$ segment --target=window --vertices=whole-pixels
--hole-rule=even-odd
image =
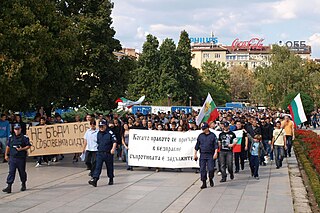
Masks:
[[[215,54],[215,58],[221,58],[221,54],[217,53]]]
[[[203,58],[210,58],[210,54],[208,53],[204,53],[203,56]]]

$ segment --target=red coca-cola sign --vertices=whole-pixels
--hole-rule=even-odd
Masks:
[[[247,41],[240,41],[239,37],[232,42],[232,49],[234,50],[238,49],[245,50],[262,50],[263,46],[263,43],[264,39],[260,38],[253,38]]]

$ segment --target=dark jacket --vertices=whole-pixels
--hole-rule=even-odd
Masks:
[[[272,140],[273,134],[273,128],[274,130],[273,126],[267,123],[267,124],[261,126],[262,140]]]

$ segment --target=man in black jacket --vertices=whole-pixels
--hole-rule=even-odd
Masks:
[[[264,155],[268,154],[269,157],[270,155],[270,160],[273,160],[273,153],[271,153],[271,143],[273,135],[273,129],[274,129],[272,125],[268,123],[263,119],[261,119],[261,127],[262,139],[262,143],[264,147],[264,150],[268,153],[263,153],[260,157],[260,164],[266,165],[266,163],[264,159]]]

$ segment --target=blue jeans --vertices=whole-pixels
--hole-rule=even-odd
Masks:
[[[284,155],[284,148],[285,147],[281,146],[274,145],[274,149],[275,159],[276,165],[277,167],[281,167],[282,165],[282,163]]]
[[[6,149],[7,143],[7,138],[0,138],[0,145],[1,153],[4,154]]]
[[[257,156],[251,155],[250,160],[250,164],[251,172],[254,177],[259,177],[258,171],[259,169],[259,156]]]
[[[230,175],[231,176],[233,176],[233,152],[231,151],[220,151],[219,158],[221,165],[221,167],[222,179],[226,179],[227,176],[226,169],[227,168]]]
[[[269,144],[269,140],[263,140],[262,143],[264,147],[264,150],[268,153],[265,153],[262,151],[260,158],[260,162],[264,162],[264,156],[267,154],[268,154],[269,157],[270,155],[270,160],[273,160],[273,151],[271,149],[271,145]]]
[[[287,149],[285,153],[285,157],[287,157],[288,154],[290,158],[291,155],[292,143],[292,136],[288,135],[286,135],[286,139]]]
[[[126,160],[126,163],[127,169],[131,167],[129,166],[128,161],[128,149],[126,149],[123,145],[122,149],[124,152]]]

